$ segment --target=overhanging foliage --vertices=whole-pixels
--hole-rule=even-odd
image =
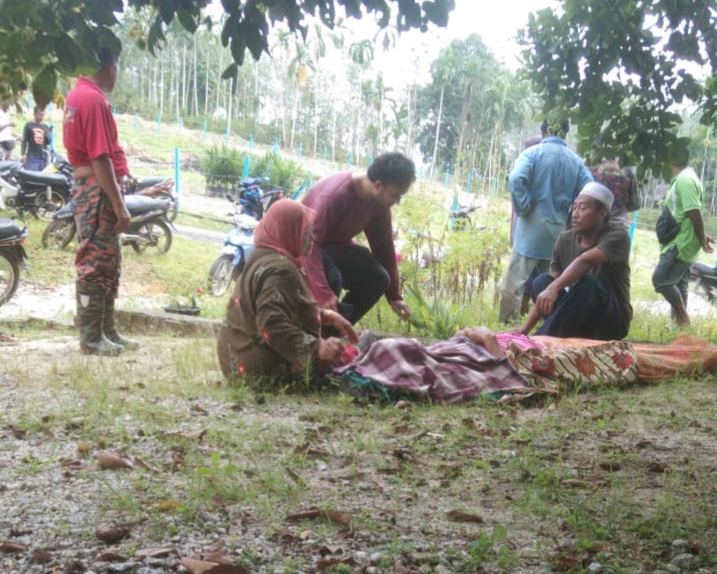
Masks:
[[[567,113],[578,125],[579,151],[595,160],[601,155],[619,155],[629,164],[638,165],[642,173],[649,168],[659,173],[676,149],[690,141],[677,135],[681,120],[674,105],[693,103],[701,110],[701,122],[714,125],[717,120],[717,1],[711,0],[563,0],[561,10],[546,9],[530,16],[528,25],[521,35],[527,74],[544,102],[544,113]],[[700,77],[703,72],[708,76],[704,83]]]
[[[143,42],[152,53],[163,45],[165,27],[177,19],[185,29],[193,33],[202,24],[212,25],[203,12],[211,0],[121,0],[0,0],[0,100],[15,100],[31,84],[37,105],[46,105],[54,94],[59,77],[93,72],[95,65],[94,55],[101,44],[117,48],[121,45],[112,28],[125,9],[148,10],[152,16]],[[220,0],[226,17],[222,19],[221,43],[230,49],[234,62],[224,70],[223,78],[235,77],[247,51],[257,60],[268,48],[269,27],[283,21],[291,32],[305,34],[304,16],[317,15],[325,26],[333,27],[337,16],[337,8],[342,8],[348,18],[361,18],[363,13],[374,14],[379,27],[387,27],[392,21],[399,31],[415,28],[426,30],[429,23],[445,26],[455,0],[280,0]]]

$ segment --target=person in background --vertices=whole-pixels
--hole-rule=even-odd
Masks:
[[[11,121],[8,111],[9,105],[6,101],[0,104],[0,149],[3,161],[12,159],[12,153],[15,147],[15,138],[10,128],[15,127],[15,122]]]
[[[673,320],[680,326],[688,325],[691,321],[687,309],[688,285],[690,264],[694,262],[701,248],[707,253],[713,253],[713,239],[705,234],[704,223],[701,212],[703,188],[700,180],[693,168],[688,166],[689,160],[689,150],[685,148],[679,152],[671,165],[673,179],[664,200],[664,204],[681,227],[675,238],[660,247],[660,258],[652,276],[652,281],[655,291],[663,296],[670,305]]]
[[[525,150],[518,159],[509,177],[509,186],[514,211],[516,215],[512,251],[502,283],[499,319],[502,323],[510,323],[518,319],[526,282],[534,271],[541,273],[548,270],[553,245],[559,234],[566,229],[570,206],[580,190],[593,178],[580,158],[568,148],[564,139],[569,129],[568,120],[548,122],[546,119],[540,127],[544,137],[540,143]]]
[[[63,120],[63,139],[69,162],[74,167],[74,179],[72,195],[78,239],[75,261],[77,276],[76,286],[77,320],[80,336],[81,353],[115,357],[125,350],[139,348],[138,343],[119,334],[115,322],[115,300],[118,294],[121,270],[121,250],[119,234],[127,230],[131,222],[117,179],[130,174],[123,148],[119,144],[117,129],[112,113],[112,108],[105,94],[112,91],[117,80],[119,54],[103,46],[97,53],[98,70],[94,75],[79,78],[67,97]]]
[[[322,307],[339,313],[354,325],[385,295],[393,311],[402,319],[410,317],[410,309],[401,297],[392,228],[391,207],[401,200],[415,180],[415,166],[411,160],[398,152],[389,152],[376,157],[366,174],[340,173],[324,178],[313,186],[302,202],[316,212],[313,248],[307,259],[306,269],[309,285],[314,296]],[[353,240],[361,232],[365,233],[370,249],[357,244]],[[347,293],[339,300],[344,289]]]
[[[343,341],[337,337],[322,337],[322,328],[329,327],[350,343],[358,343],[358,338],[351,324],[335,311],[320,308],[309,289],[304,271],[304,258],[311,250],[315,213],[303,204],[286,199],[278,201],[269,209],[256,228],[254,236],[255,248],[248,257],[246,264],[227,306],[226,319],[218,334],[217,349],[220,367],[228,381],[245,375],[255,387],[274,379],[285,381],[308,379],[315,382],[331,365],[339,364],[347,350]]]
[[[613,193],[614,201],[610,216],[610,223],[616,225],[626,225],[628,220],[628,214],[639,209],[640,205],[636,175],[630,167],[620,167],[619,158],[603,158],[600,164],[589,169],[595,181],[607,187]]]
[[[34,120],[26,123],[23,130],[22,151],[22,161],[26,169],[32,171],[43,171],[47,165],[48,161],[48,150],[52,142],[52,135],[51,128],[43,122],[45,112],[43,108],[36,106],[34,108]]]
[[[611,225],[608,220],[613,201],[612,192],[600,183],[592,182],[585,185],[575,200],[572,215],[572,229],[561,234],[555,244],[549,272],[538,276],[533,283],[532,288],[535,303],[520,333],[528,335],[542,316],[544,322],[535,334],[566,338],[577,337],[600,340],[621,340],[627,335],[632,317],[630,298],[629,236],[624,225]]]

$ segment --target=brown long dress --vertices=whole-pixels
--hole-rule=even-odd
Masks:
[[[304,273],[288,258],[270,248],[256,248],[248,257],[246,266],[228,303],[226,321],[218,334],[217,349],[220,366],[225,377],[247,376],[249,380],[259,380],[263,377],[304,378],[312,369],[319,345],[320,327],[319,307],[309,289]]]

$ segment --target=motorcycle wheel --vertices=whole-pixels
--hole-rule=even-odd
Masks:
[[[35,214],[40,220],[50,222],[54,213],[63,208],[66,204],[66,199],[58,192],[54,190],[50,192],[50,197],[48,198],[47,193],[43,192],[37,195],[34,202]]]
[[[162,255],[168,252],[172,243],[172,231],[164,221],[157,219],[144,222],[138,229],[136,233],[140,237],[139,241],[135,240],[130,243],[137,254],[145,254]]]
[[[172,201],[172,207],[168,210],[166,215],[171,222],[173,222],[176,220],[178,213],[178,208],[177,201],[175,201],[169,193],[158,193],[155,197],[159,199],[167,199]]]
[[[209,282],[208,286],[210,291],[214,296],[219,297],[225,294],[231,284],[233,277],[233,270],[232,257],[228,255],[221,255],[212,265],[209,272]]]
[[[52,249],[61,250],[66,248],[74,238],[76,229],[73,218],[62,219],[54,220],[48,224],[43,233],[42,240],[42,246],[47,249]]]
[[[14,256],[0,249],[0,306],[4,305],[14,294],[19,284],[19,263]]]

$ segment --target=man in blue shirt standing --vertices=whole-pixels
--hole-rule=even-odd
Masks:
[[[544,136],[542,142],[526,150],[518,159],[509,179],[509,185],[514,211],[516,215],[512,251],[507,270],[502,282],[499,320],[504,323],[511,323],[519,318],[522,296],[528,280],[534,272],[541,273],[548,272],[553,246],[560,233],[566,230],[570,207],[575,198],[583,187],[593,180],[592,175],[579,156],[569,149],[564,139],[569,129],[568,121],[546,121],[540,126]]]

